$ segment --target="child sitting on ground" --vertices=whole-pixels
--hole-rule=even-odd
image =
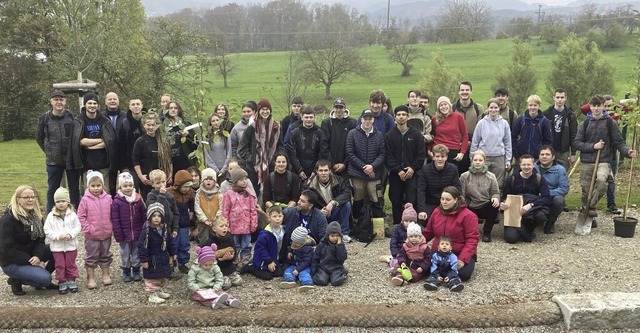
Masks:
[[[293,261],[293,263],[285,269],[283,276],[284,281],[280,283],[280,287],[284,289],[294,288],[296,285],[296,279],[300,281],[300,287],[297,289],[302,292],[307,291],[314,288],[313,280],[311,276],[311,265],[313,257],[314,248],[316,245],[315,240],[308,234],[308,230],[304,227],[298,227],[291,233],[291,242],[288,254],[288,259]]]
[[[464,285],[462,284],[458,274],[458,258],[452,251],[452,242],[450,238],[446,236],[441,236],[439,239],[438,251],[432,255],[431,262],[431,274],[427,279],[424,288],[428,290],[436,290],[443,282],[446,283],[450,290],[456,292],[462,291],[464,289]]]
[[[223,195],[219,193],[219,188],[217,182],[217,176],[215,171],[211,168],[207,168],[202,171],[202,182],[195,196],[195,201],[194,208],[196,216],[196,228],[193,233],[198,244],[201,244],[209,238],[213,221],[222,217]]]
[[[235,307],[241,307],[242,303],[229,294],[222,291],[223,275],[216,261],[216,254],[217,246],[213,244],[210,246],[196,247],[195,252],[198,256],[197,264],[193,264],[188,274],[188,288],[193,294],[192,299],[199,302],[203,305],[212,307],[214,309],[220,308],[224,305]]]
[[[240,168],[231,170],[232,185],[232,189],[224,194],[223,203],[223,217],[228,221],[229,230],[233,237],[236,248],[236,263],[240,266],[251,263],[251,233],[256,231],[258,224],[258,219],[255,193],[248,188],[249,181],[247,176],[247,172]]]
[[[143,228],[138,241],[138,255],[143,268],[144,286],[144,291],[150,294],[148,301],[154,304],[164,303],[166,299],[171,295],[162,290],[171,274],[170,257],[175,261],[176,251],[174,245],[173,239],[165,222],[164,209],[163,205],[159,203],[152,203],[147,209],[147,223],[146,228]]]
[[[252,265],[246,265],[242,267],[240,274],[249,273],[263,280],[270,280],[274,277],[279,277],[283,275],[283,269],[279,255],[282,245],[285,231],[282,225],[283,219],[283,212],[281,207],[273,206],[268,209],[269,225],[259,232],[257,240],[254,247],[254,251]]]
[[[344,267],[344,263],[347,258],[347,252],[346,247],[342,239],[341,226],[337,221],[333,221],[327,226],[326,235],[317,246],[314,252],[312,264],[312,270],[313,282],[317,285],[325,286],[329,284],[336,286],[342,285],[347,280],[347,273]]]
[[[394,226],[390,241],[390,251],[391,255],[383,255],[379,258],[381,262],[386,262],[390,267],[397,266],[397,260],[396,258],[400,250],[406,241],[407,237],[407,229],[408,225],[412,222],[417,223],[417,213],[411,203],[405,203],[405,208],[402,215],[402,220],[400,224]]]
[[[404,243],[397,256],[397,264],[391,267],[392,278],[391,280],[394,285],[399,286],[405,285],[409,282],[416,282],[421,280],[424,273],[428,274],[428,270],[430,266],[431,252],[422,233],[419,225],[412,221],[407,228],[407,241]]]
[[[243,281],[236,269],[237,267],[234,263],[236,256],[235,247],[233,239],[228,231],[228,226],[226,220],[222,217],[214,220],[211,225],[209,238],[200,244],[201,247],[215,244],[218,250],[216,252],[217,263],[224,276],[222,288],[224,291],[233,286],[237,286],[241,285]]]
[[[178,236],[174,239],[177,252],[177,264],[178,270],[184,274],[187,274],[189,270],[188,264],[190,257],[190,240],[189,238],[191,222],[195,219],[194,210],[194,194],[191,187],[192,183],[192,177],[188,171],[184,170],[179,170],[174,177],[174,185],[168,191],[175,199],[179,214]]]
[[[52,254],[55,261],[55,272],[60,294],[74,293],[78,291],[78,287],[76,281],[79,275],[78,268],[76,264],[77,250],[77,237],[81,230],[80,222],[70,202],[70,197],[69,192],[66,188],[60,187],[55,192],[53,197],[55,205],[52,210],[48,215],[44,225],[44,231],[49,241]]]

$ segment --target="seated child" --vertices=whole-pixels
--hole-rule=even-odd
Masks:
[[[222,289],[226,290],[232,286],[238,286],[242,284],[242,279],[236,270],[237,266],[233,263],[236,257],[235,245],[233,239],[228,231],[228,226],[226,220],[222,217],[214,220],[211,225],[211,231],[208,238],[200,244],[201,247],[215,244],[218,250],[216,252],[217,263],[224,277],[223,282]]]
[[[217,246],[213,244],[210,246],[196,247],[195,252],[198,256],[198,262],[193,265],[188,273],[188,288],[193,294],[192,299],[199,302],[203,305],[212,307],[214,309],[221,308],[224,304],[236,308],[242,306],[242,303],[231,295],[222,291],[223,275],[216,261],[216,254]]]
[[[450,238],[446,236],[441,236],[439,239],[438,251],[432,255],[431,262],[431,275],[427,278],[427,282],[424,284],[424,288],[428,290],[436,290],[441,283],[446,283],[450,290],[456,292],[462,291],[464,289],[464,285],[462,284],[458,274],[458,258],[452,251],[452,242]]]
[[[173,238],[165,221],[164,208],[162,204],[158,203],[151,203],[147,209],[147,216],[148,224],[142,229],[138,243],[138,255],[143,269],[144,285],[144,291],[150,294],[148,301],[155,304],[163,303],[171,295],[162,290],[171,274],[170,257],[175,260],[176,252],[174,245]]]
[[[391,255],[383,255],[379,258],[381,262],[385,262],[391,267],[396,266],[397,262],[396,258],[400,250],[404,244],[407,238],[407,228],[410,222],[417,222],[417,213],[413,207],[412,203],[405,203],[405,208],[402,215],[402,219],[401,223],[394,226],[390,241],[390,251]]]
[[[342,285],[347,280],[347,273],[344,268],[344,263],[347,258],[347,252],[346,247],[342,239],[341,226],[337,221],[333,221],[327,226],[326,235],[317,246],[314,252],[311,273],[312,271],[313,282],[317,285],[325,286],[329,284],[336,286]]]
[[[421,280],[425,271],[427,274],[430,266],[431,252],[422,233],[419,225],[412,221],[407,228],[407,241],[404,243],[397,256],[397,265],[392,266],[392,278],[391,280],[394,285],[401,286],[411,282],[416,282]],[[402,274],[402,270],[408,269],[409,273]]]
[[[303,227],[298,227],[291,233],[291,242],[288,254],[288,259],[293,261],[293,263],[285,269],[283,276],[284,281],[280,283],[280,287],[284,289],[293,288],[296,286],[296,279],[300,280],[300,287],[297,289],[301,292],[307,291],[314,288],[313,281],[311,277],[311,265],[313,257],[314,247],[316,244],[314,239],[308,234],[308,230]]]
[[[243,266],[240,271],[240,274],[249,273],[263,280],[270,280],[274,277],[279,277],[283,275],[283,269],[279,255],[282,245],[285,232],[282,225],[283,219],[283,212],[281,207],[273,206],[268,209],[269,225],[259,232],[257,240],[255,243],[252,264]]]

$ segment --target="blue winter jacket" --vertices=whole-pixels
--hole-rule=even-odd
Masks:
[[[527,110],[524,115],[520,116],[515,122],[511,131],[512,139],[513,155],[516,159],[525,154],[529,154],[536,158],[539,156],[539,150],[542,145],[551,145],[553,142],[553,138],[550,121],[539,111],[538,114],[535,118],[531,118]]]
[[[376,130],[375,126],[370,134],[367,135],[362,128],[359,126],[350,131],[347,136],[346,153],[346,163],[348,166],[348,176],[369,180],[376,180],[381,178],[383,168],[385,161],[385,142],[383,134]],[[376,176],[372,179],[363,172],[363,167],[368,164],[372,165]]]
[[[270,224],[267,227],[259,232],[258,237],[254,246],[253,262],[253,266],[257,269],[268,271],[268,265],[275,261],[278,265],[282,264],[279,259],[278,254],[278,242]],[[285,228],[283,225],[281,228]]]
[[[569,179],[565,168],[554,160],[552,165],[542,176],[546,182],[549,189],[550,197],[560,196],[564,197],[568,194],[569,190]],[[535,169],[537,173],[540,173],[541,166],[539,160],[535,164]]]
[[[390,241],[390,249],[391,255],[395,258],[400,251],[407,238],[407,231],[405,227],[400,223],[394,227]]]

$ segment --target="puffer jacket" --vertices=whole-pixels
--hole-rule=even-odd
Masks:
[[[438,250],[439,240],[439,236],[448,236],[452,241],[452,252],[458,256],[458,259],[468,264],[470,260],[476,256],[479,239],[478,217],[463,204],[453,211],[447,214],[439,207],[434,210],[428,221],[427,226],[423,229],[423,233],[426,243],[433,239],[432,246],[433,253]]]
[[[85,238],[93,240],[105,240],[111,238],[113,231],[113,227],[111,221],[111,211],[112,199],[110,195],[103,190],[101,194],[97,196],[91,194],[90,190],[86,188],[84,195],[81,200],[78,209],[77,214],[80,221]]]
[[[407,231],[403,224],[399,223],[393,228],[393,232],[390,241],[390,249],[391,255],[395,258],[400,251],[407,238]]]
[[[153,279],[168,278],[171,274],[171,268],[169,264],[169,256],[176,256],[176,250],[174,246],[174,242],[170,232],[165,225],[160,229],[144,227],[142,231],[138,243],[138,255],[141,263],[148,263],[148,268],[143,268],[143,274],[145,279]]]
[[[77,250],[78,241],[77,237],[80,233],[81,229],[81,225],[77,215],[72,209],[68,209],[62,216],[55,211],[50,212],[48,215],[44,225],[44,231],[49,241],[51,252],[64,252]],[[59,240],[60,235],[71,235],[71,240]]]
[[[113,228],[114,237],[117,243],[126,242],[138,241],[142,228],[146,221],[146,206],[138,193],[135,193],[135,201],[130,203],[126,199],[122,194],[117,193],[113,200],[111,208],[111,220]]]
[[[380,132],[374,126],[370,134],[366,134],[362,127],[358,126],[349,132],[347,136],[346,155],[346,159],[348,167],[348,176],[369,180],[376,180],[381,178],[384,164],[386,156],[385,151],[384,135]],[[370,164],[374,167],[375,177],[371,178],[364,173],[363,168],[366,164]]]
[[[223,200],[223,217],[227,219],[230,233],[234,235],[241,235],[250,234],[256,230],[258,225],[256,203],[256,197],[254,193],[248,189],[245,191],[246,195],[232,190],[225,192]]]
[[[418,212],[426,212],[427,205],[439,205],[442,191],[446,186],[454,186],[460,190],[462,190],[457,168],[454,164],[447,162],[442,170],[437,170],[433,162],[432,162],[421,169],[418,173],[418,187],[417,191],[418,201]]]
[[[38,122],[36,134],[36,142],[45,154],[47,165],[52,165],[66,167],[66,158],[70,140],[73,130],[74,115],[68,110],[64,110],[60,116],[54,115],[50,110],[41,116]]]

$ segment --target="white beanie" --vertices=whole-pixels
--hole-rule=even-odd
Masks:
[[[420,226],[416,223],[414,222],[412,222],[408,225],[407,230],[407,236],[410,236],[415,235],[420,236],[422,235]]]
[[[98,171],[90,170],[88,171],[87,172],[86,178],[87,182],[87,186],[90,183],[91,179],[98,177],[104,186],[104,180],[103,175]]]

